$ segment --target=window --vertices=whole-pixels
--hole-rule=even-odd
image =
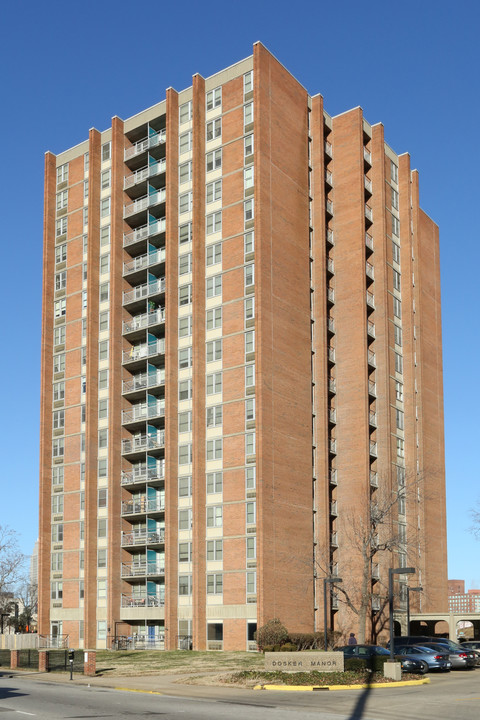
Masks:
[[[392,160],[391,162],[391,180],[396,183],[398,184],[398,167]]]
[[[223,578],[222,574],[207,574],[207,594],[223,594]]]
[[[247,502],[246,505],[246,521],[247,525],[250,525],[255,524],[256,520],[256,502]]]
[[[107,458],[99,458],[98,461],[98,477],[101,478],[106,478],[107,476],[107,471],[108,467]]]
[[[395,371],[399,373],[403,373],[403,358],[399,353],[395,353]]]
[[[179,275],[187,274],[192,272],[192,253],[187,253],[179,256]]]
[[[254,219],[254,202],[253,198],[244,202],[244,222],[246,223]]]
[[[89,170],[89,152],[87,151],[84,155],[84,173],[87,173]]]
[[[245,402],[245,418],[246,422],[252,421],[255,420],[255,398],[248,398]]]
[[[58,263],[65,262],[67,258],[67,244],[65,243],[60,245],[55,248],[55,261],[58,265]]]
[[[82,309],[85,310],[87,309],[88,296],[87,291],[88,290],[84,290],[83,292],[82,290]]]
[[[247,572],[246,575],[246,590],[247,594],[256,594],[256,572]]]
[[[101,173],[101,189],[107,189],[110,187],[111,183],[111,171],[112,170],[108,169]]]
[[[98,376],[99,380],[98,383],[99,389],[103,389],[108,388],[108,369],[104,369],[99,371]]]
[[[59,184],[63,182],[68,182],[68,175],[69,167],[68,163],[62,165],[57,168],[57,184]]]
[[[397,452],[397,456],[401,458],[404,458],[404,440],[401,438],[396,437]]]
[[[222,392],[222,372],[210,374],[206,376],[206,392],[207,396],[210,395]]]
[[[86,406],[87,405],[83,404],[81,406],[81,422],[83,425],[86,421]]]
[[[223,521],[223,510],[222,506],[212,506],[206,508],[206,515],[207,527],[222,527]]]
[[[251,433],[246,433],[245,436],[245,452],[246,456],[250,456],[255,455],[255,433],[253,432]]]
[[[222,131],[222,121],[220,117],[216,119],[206,123],[206,140],[208,141],[216,139],[221,137]]]
[[[109,342],[108,340],[104,340],[99,342],[99,361],[108,359],[109,346]]]
[[[182,476],[178,478],[178,493],[179,497],[191,497],[192,493],[192,476]]]
[[[53,384],[53,400],[54,402],[62,400],[64,400],[65,394],[65,383],[63,382],[58,382]]]
[[[192,101],[189,101],[179,106],[179,123],[182,124],[188,122],[192,119]]]
[[[400,488],[404,488],[405,487],[405,483],[406,473],[405,468],[400,466],[396,466],[396,471],[398,487]]]
[[[244,91],[244,95],[245,95],[250,92],[253,91],[253,72],[252,70],[244,74],[243,79]]]
[[[244,303],[245,317],[245,321],[249,320],[254,319],[255,315],[255,310],[254,297],[250,297],[246,299],[245,299]]]
[[[52,524],[52,542],[63,542],[63,524]]]
[[[394,269],[393,270],[393,286],[395,290],[400,291],[401,287],[401,276],[399,272]]]
[[[99,314],[99,332],[108,331],[109,327],[109,313],[108,311],[104,311]]]
[[[179,544],[178,549],[178,560],[180,563],[187,562],[192,562],[192,542],[184,542]]]
[[[80,510],[83,511],[85,510],[85,493],[86,492],[82,491],[80,493]]]
[[[208,153],[207,152],[206,159],[206,171],[207,173],[217,169],[221,168],[222,164],[222,150],[221,148]]]
[[[192,593],[192,575],[179,575],[178,581],[179,585],[178,592],[179,596],[190,596]]]
[[[87,178],[85,181],[84,179],[83,187],[84,189],[83,194],[84,200],[88,200],[89,190],[89,181]]]
[[[56,220],[56,237],[59,237],[67,233],[67,218],[65,217]]]
[[[398,298],[394,297],[393,298],[393,313],[395,317],[400,319],[401,317],[401,302]]]
[[[190,530],[192,526],[192,508],[183,509],[179,510],[179,517],[178,524],[179,530]]]
[[[254,364],[250,364],[245,366],[245,384],[246,388],[255,386],[255,366]]]
[[[255,490],[256,486],[256,467],[248,467],[245,471],[246,490]]]
[[[187,443],[179,446],[179,465],[192,464],[192,443]]]
[[[84,394],[86,393],[86,376],[81,376],[81,393]]]
[[[244,169],[244,190],[250,189],[250,188],[254,187],[254,169],[253,167],[249,167]]]
[[[253,123],[254,120],[253,103],[249,103],[244,106],[244,125],[245,127],[250,124]]]
[[[188,284],[183,286],[179,287],[179,306],[183,306],[192,303],[192,284]]]
[[[212,362],[217,361],[222,359],[222,339],[218,340],[207,342],[206,347],[206,362]]]
[[[255,265],[251,264],[245,266],[244,272],[245,284],[245,289],[254,285],[254,266]]]
[[[255,350],[255,333],[252,329],[251,331],[247,331],[245,334],[245,352],[246,354],[253,353]]]
[[[179,153],[181,154],[192,150],[192,131],[187,131],[189,132],[184,133],[179,136]]]
[[[82,369],[83,371],[83,367],[86,366],[87,356],[87,348],[84,346],[82,346],[80,350],[81,350],[81,363]]]
[[[394,216],[392,216],[392,233],[397,237],[401,236],[400,235],[400,223],[398,219]]]
[[[98,490],[97,503],[98,508],[106,508],[107,506],[107,498],[108,492],[107,488],[99,488]]]
[[[68,190],[64,190],[56,195],[56,207],[57,211],[67,208],[68,204]]]
[[[222,278],[221,274],[216,276],[207,278],[206,283],[206,294],[207,298],[210,298],[220,296],[222,292]]]
[[[87,332],[87,320],[88,319],[84,318],[82,320],[82,338],[86,338]]]
[[[391,203],[393,208],[397,210],[398,210],[399,206],[399,196],[398,191],[393,188],[391,188]]]
[[[66,354],[62,353],[61,354],[55,355],[53,359],[53,367],[54,373],[63,372],[65,371],[65,355]]]
[[[252,560],[256,559],[256,537],[250,537],[246,539],[246,554],[247,560]]]
[[[192,223],[190,222],[179,227],[179,244],[187,243],[192,241]]]
[[[187,337],[192,335],[192,316],[190,315],[183,318],[179,318],[179,337]]]
[[[403,337],[402,328],[397,325],[394,325],[394,340],[396,345],[402,346]]]
[[[102,218],[106,217],[111,214],[110,213],[110,197],[108,197],[101,200],[100,209],[100,217]]]
[[[207,215],[206,220],[206,233],[207,235],[222,231],[222,213],[223,212],[220,211]]]
[[[110,241],[111,226],[109,225],[102,227],[100,230],[100,243],[101,247],[103,247],[109,245]]]
[[[215,472],[213,473],[207,473],[206,478],[207,492],[208,494],[217,493],[221,493],[223,490],[223,472]]]
[[[100,284],[99,289],[99,301],[102,302],[107,302],[109,299],[109,282],[104,283]]]
[[[66,315],[66,299],[61,299],[63,300],[59,300],[55,301],[54,306],[54,314],[55,318],[57,318],[62,317]]]
[[[206,317],[207,315],[207,330],[218,329],[222,327],[222,307],[218,308],[207,310]]]
[[[106,418],[108,417],[108,399],[99,399],[99,410],[98,415],[99,419]]]
[[[222,459],[223,453],[223,440],[220,438],[212,440],[207,440],[207,447],[206,460],[218,460]]]
[[[207,543],[207,561],[223,561],[223,540],[208,540]]]
[[[88,235],[84,235],[82,238],[83,244],[83,254],[86,255],[87,255],[88,249]]]
[[[187,379],[189,380],[180,381],[178,385],[179,387],[179,401],[192,399],[192,379]]]
[[[106,568],[107,566],[107,551],[104,547],[103,549],[98,549],[97,552],[97,568]]]
[[[64,498],[63,494],[57,494],[52,496],[52,513],[55,514],[59,514],[63,513],[64,502]]]
[[[97,523],[97,537],[100,538],[106,538],[107,536],[107,519],[105,518],[98,518]]]
[[[403,385],[400,381],[395,381],[396,393],[396,400],[402,402],[403,402]]]
[[[188,432],[192,431],[192,411],[186,411],[178,414],[178,427],[179,433]]]
[[[84,226],[88,225],[88,207],[84,207],[83,210],[83,224]]]
[[[84,262],[82,265],[82,278],[83,282],[86,282],[87,280],[88,270],[88,266],[87,262]]]
[[[402,410],[396,409],[396,425],[397,429],[402,430],[404,429],[404,414]]]
[[[63,583],[61,582],[52,582],[51,585],[51,599],[54,600],[61,600],[63,596]]]
[[[110,253],[108,253],[101,256],[100,257],[100,273],[102,274],[109,273],[110,269]]]
[[[221,200],[222,196],[222,180],[218,180],[207,184],[206,189],[206,204]]]
[[[253,134],[249,135],[244,138],[244,157],[246,158],[252,155],[254,151],[254,138]]]
[[[206,110],[208,111],[221,106],[222,98],[222,89],[223,88],[219,87],[206,93]]]
[[[189,162],[184,163],[179,166],[179,184],[191,181],[192,179],[192,165],[191,161],[187,161]]]
[[[207,428],[221,426],[223,421],[223,417],[222,406],[220,405],[218,406],[210,407],[206,409],[206,422]]]
[[[64,428],[65,422],[65,411],[63,410],[58,410],[53,412],[53,429],[59,429]]]
[[[61,572],[63,569],[63,553],[52,553],[51,558],[51,570],[54,572]]]
[[[212,266],[218,264],[222,262],[222,243],[215,243],[217,244],[207,246],[206,251],[206,266]]]
[[[101,150],[101,156],[102,162],[110,160],[111,156],[111,142],[106,142],[108,143],[103,144]]]
[[[192,365],[192,347],[187,347],[189,348],[184,348],[179,350],[179,368],[181,369],[190,368]]]

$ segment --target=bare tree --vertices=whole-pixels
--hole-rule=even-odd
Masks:
[[[20,579],[24,570],[25,557],[21,552],[18,546],[18,537],[16,532],[6,526],[0,526],[0,598],[6,596]]]
[[[471,517],[473,522],[472,527],[471,525],[470,530],[476,538],[476,539],[480,540],[480,500],[478,500],[475,506],[470,512]]]

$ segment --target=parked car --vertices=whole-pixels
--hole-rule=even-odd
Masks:
[[[480,641],[464,641],[460,644],[463,649],[467,649],[475,653],[476,659],[476,666],[480,665]]]
[[[448,648],[449,658],[452,664],[452,669],[470,669],[475,667],[476,663],[476,657],[473,651],[464,648],[453,641],[449,641],[448,644],[444,643],[424,643],[425,647],[433,648],[435,651],[442,652],[446,646]]]
[[[449,658],[449,653],[447,649],[441,652],[429,647],[418,645],[396,645],[395,650],[396,654],[404,655],[410,659],[415,659],[427,663],[429,671],[431,670],[450,671],[452,667],[452,664]]]
[[[336,648],[336,650],[344,653],[344,659],[355,658],[366,660],[368,665],[368,661],[377,656],[382,656],[386,658],[390,658],[390,651],[380,646],[361,644],[349,645]],[[401,654],[395,653],[395,660],[401,663],[402,672],[411,672],[421,674],[428,672],[428,664],[423,660],[414,658]]]

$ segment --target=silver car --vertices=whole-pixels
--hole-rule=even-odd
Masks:
[[[448,645],[438,643],[423,643],[423,646],[431,648],[439,652],[444,652],[448,647],[449,658],[452,664],[452,669],[470,669],[475,667],[476,663],[476,658],[474,652],[467,649],[463,649],[455,643],[449,640]]]

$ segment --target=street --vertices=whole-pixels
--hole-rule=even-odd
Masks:
[[[312,718],[319,720],[436,720],[440,717],[463,720],[478,720],[480,709],[479,671],[430,675],[431,685],[372,690],[300,692],[257,691],[235,688],[188,686],[177,685],[178,694],[152,694],[81,684],[39,679],[39,675],[0,676],[0,712],[2,720],[17,720],[22,716],[53,720],[57,718],[133,718],[160,717],[164,720],[174,720],[178,716],[194,720],[231,720],[248,716],[248,720],[301,720]],[[129,686],[129,678],[117,678],[125,688]],[[152,687],[156,684],[153,676]]]

